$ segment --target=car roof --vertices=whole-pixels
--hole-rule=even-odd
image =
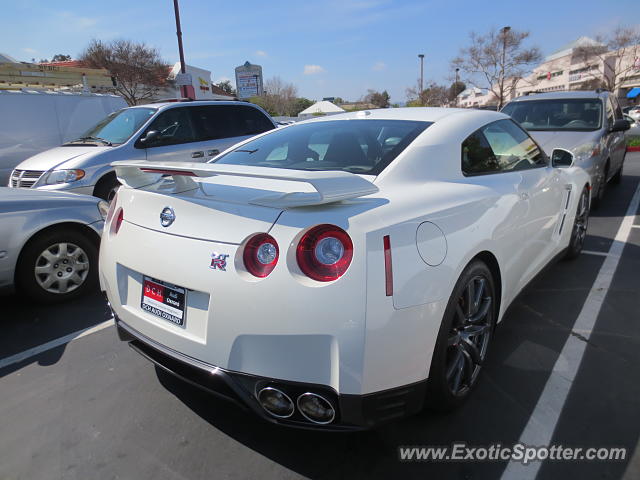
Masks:
[[[514,102],[554,99],[578,99],[585,98],[583,99],[605,98],[610,93],[607,91],[596,91],[593,90],[589,91],[563,91],[539,93],[524,95],[511,100],[509,103]]]
[[[196,101],[178,101],[164,102],[152,103],[138,106],[141,107],[148,107],[162,109],[170,108],[174,107],[193,106],[201,106],[234,105],[241,105],[243,106],[258,107],[252,103],[246,102],[230,100],[229,101],[221,100],[203,100],[199,101],[195,100]]]
[[[313,118],[301,123],[342,120],[357,119],[406,120],[413,121],[423,121],[435,123],[448,117],[467,115],[465,116],[474,115],[481,116],[494,115],[496,120],[502,118],[510,118],[501,113],[485,110],[466,109],[456,108],[418,107],[404,107],[402,108],[384,108],[342,113]]]

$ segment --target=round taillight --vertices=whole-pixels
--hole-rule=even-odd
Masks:
[[[123,211],[122,207],[121,207],[116,210],[116,211],[113,216],[113,221],[111,227],[111,233],[116,234],[117,234],[122,224],[123,220]]]
[[[115,209],[117,201],[117,191],[109,204],[109,206],[105,220],[105,224],[108,224],[111,220],[113,216]]]
[[[353,244],[348,234],[342,229],[334,225],[322,224],[311,229],[303,235],[297,247],[296,256],[298,265],[304,274],[317,281],[326,282],[335,280],[345,273],[351,262],[353,254]]]
[[[244,248],[243,257],[244,265],[248,272],[257,277],[263,278],[269,275],[273,270],[277,263],[279,255],[279,250],[278,245],[275,239],[266,233],[262,233],[254,236],[249,239]]]

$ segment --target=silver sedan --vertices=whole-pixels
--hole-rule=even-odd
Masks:
[[[52,192],[0,187],[0,290],[10,290],[14,287],[21,293],[33,300],[45,303],[61,301],[77,297],[98,286],[97,271],[98,248],[108,204],[95,197],[59,192]]]

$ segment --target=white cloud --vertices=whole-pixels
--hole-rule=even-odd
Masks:
[[[303,73],[306,75],[311,75],[323,73],[325,72],[325,70],[322,66],[318,65],[306,65],[305,64]]]
[[[77,29],[86,29],[94,26],[97,22],[96,18],[85,17],[79,16],[73,13],[69,12],[62,12],[58,15],[64,20],[66,26],[70,26]]]
[[[268,56],[267,52],[266,52],[262,50],[257,50],[255,53],[255,55],[262,57],[266,57]]]
[[[32,48],[26,47],[22,49],[25,52],[30,54],[34,54],[38,51]]]
[[[380,61],[378,61],[372,66],[372,70],[375,71],[381,71],[385,69],[386,69],[386,65],[384,62]]]

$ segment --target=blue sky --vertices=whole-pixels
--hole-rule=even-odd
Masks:
[[[483,32],[492,27],[510,26],[515,29],[531,31],[530,44],[539,46],[546,55],[582,35],[594,36],[609,31],[619,24],[638,23],[638,0],[558,0],[469,2],[460,0],[336,0],[314,1],[245,0],[239,3],[192,0],[181,0],[181,14],[186,59],[189,64],[211,70],[213,80],[233,79],[235,67],[248,60],[262,65],[265,78],[277,76],[296,85],[300,95],[319,100],[325,96],[339,96],[348,100],[356,100],[366,93],[367,89],[388,90],[394,103],[406,101],[405,89],[416,84],[419,73],[418,53],[425,53],[425,81],[450,82],[449,62],[467,42],[469,31]],[[4,4],[2,10],[0,51],[24,61],[50,57],[58,52],[77,56],[92,37],[106,40],[121,38],[143,41],[158,48],[165,59],[171,63],[178,60],[172,0],[113,0],[100,2],[73,0],[46,1],[20,0]]]

